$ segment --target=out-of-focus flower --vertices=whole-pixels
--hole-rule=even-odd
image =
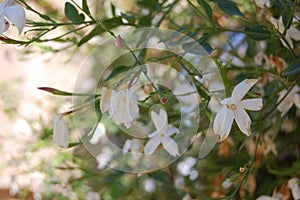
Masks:
[[[293,49],[294,47],[292,39],[296,40],[296,41],[300,40],[300,32],[296,27],[292,26],[290,26],[290,27],[286,32],[285,38],[287,41],[290,47]],[[282,16],[278,19],[271,17],[270,16],[270,21],[274,26],[280,33],[284,33],[285,29],[282,18]],[[288,47],[285,41],[281,39],[283,46]],[[297,21],[295,18],[294,21]]]
[[[256,5],[261,8],[264,8],[266,6],[267,7],[271,7],[271,5],[270,0],[255,0]]]
[[[196,165],[197,161],[195,158],[191,157],[186,157],[184,161],[179,162],[177,166],[177,170],[181,175],[185,176],[189,176],[191,180],[195,180],[198,176],[199,174],[197,170],[196,170],[192,168]]]
[[[141,142],[137,139],[130,139],[126,140],[124,145],[123,148],[123,153],[125,154],[129,152],[129,150],[134,153],[136,153],[140,152],[141,144]]]
[[[97,169],[98,168],[100,170],[104,169],[109,162],[113,159],[113,151],[108,147],[104,147],[101,152],[101,153],[97,155],[96,159],[98,163]]]
[[[145,179],[143,183],[145,191],[149,193],[153,193],[154,192],[156,188],[156,184],[154,180],[150,178],[146,178],[148,179]]]
[[[265,195],[263,195],[259,197],[255,200],[281,200],[279,198],[267,196]]]
[[[191,86],[187,84],[183,84],[176,87],[173,92],[181,103],[183,103],[183,105],[181,105],[181,111],[185,113],[189,113],[193,111],[198,105],[198,97],[195,89]]]
[[[8,20],[15,25],[18,29],[19,33],[21,33],[24,27],[26,19],[25,12],[24,8],[22,6],[18,5],[14,5],[15,1],[13,0],[4,0],[0,5],[0,36],[4,32],[9,28],[9,22],[6,20]]]
[[[276,67],[278,72],[281,73],[287,66],[287,65],[284,59],[278,56],[270,55],[270,63],[271,67]]]
[[[115,40],[115,45],[119,48],[123,48],[123,46],[122,39],[120,35],[117,35],[117,36]]]
[[[68,146],[68,141],[69,133],[65,120],[64,121],[63,116],[60,112],[59,114],[57,114],[54,120],[53,136],[53,140],[54,140],[56,144],[62,147],[67,148]]]
[[[105,124],[99,123],[98,124],[94,132],[93,131],[93,135],[89,142],[94,145],[98,143],[101,137],[105,135],[106,133],[106,129],[104,125]]]
[[[87,197],[86,195],[86,200],[100,200],[100,197],[98,193],[96,192],[88,192]]]
[[[156,129],[156,131],[155,131],[148,136],[150,139],[145,146],[144,151],[147,154],[152,154],[158,146],[162,143],[163,147],[167,152],[173,156],[175,156],[179,155],[178,149],[178,145],[177,144],[170,136],[176,133],[178,133],[178,129],[174,127],[168,127],[168,120],[166,111],[164,109],[160,109],[159,114],[158,114],[153,111],[151,111],[151,117],[153,122]]]
[[[137,118],[139,113],[138,100],[137,96],[129,89],[127,89],[119,91],[111,90],[104,87],[102,89],[102,93],[100,103],[100,108],[101,112],[105,112],[108,111],[110,116],[114,122],[114,123],[118,125],[123,123],[126,127],[127,128],[131,127],[133,121]]]
[[[231,179],[228,178],[226,179],[222,182],[222,187],[225,189],[227,189],[232,186],[232,182]]]
[[[223,104],[223,108],[218,112],[214,120],[213,129],[216,134],[220,136],[220,141],[221,141],[227,138],[230,132],[234,118],[238,126],[241,131],[248,136],[251,135],[251,130],[250,126],[251,124],[251,120],[249,116],[245,110],[249,110],[256,111],[262,108],[262,98],[257,98],[242,100],[242,99],[251,88],[255,85],[258,80],[256,79],[246,79],[237,85],[232,92],[232,96],[221,101],[221,104]]]
[[[298,183],[299,181],[299,179],[295,178],[293,178],[289,180],[288,183],[288,187],[291,189],[292,195],[294,199],[295,200],[299,200],[300,198],[300,188]]]
[[[290,92],[286,97],[285,95],[286,95],[288,91],[286,90],[281,91],[279,94],[278,102],[285,96],[285,97],[282,101],[277,107],[277,108],[282,114],[283,115],[289,111],[289,110],[292,106],[294,103],[300,110],[300,94],[299,96],[300,87],[296,85]]]

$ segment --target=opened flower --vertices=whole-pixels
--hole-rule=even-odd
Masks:
[[[53,137],[54,142],[58,145],[62,147],[67,148],[68,146],[68,141],[69,133],[65,120],[64,121],[63,116],[60,112],[59,114],[57,114],[54,120]]]
[[[296,28],[298,27],[290,26],[288,30],[286,32],[285,38],[291,48],[293,49],[294,47],[292,39],[296,40],[296,41],[300,40],[300,31]],[[270,21],[274,26],[280,33],[284,33],[285,29],[282,18],[282,16],[278,19],[276,19],[272,17],[271,16]],[[287,47],[287,46],[286,42],[281,39],[283,46]]]
[[[100,103],[100,108],[101,112],[105,112],[107,111],[109,112],[109,116],[111,117],[115,124],[119,125],[120,124],[124,124],[127,128],[131,127],[132,123],[138,116],[139,112],[138,101],[138,97],[129,89],[127,89],[119,91],[111,90],[104,87],[102,89],[102,93]]]
[[[221,101],[221,104],[224,106],[218,112],[214,120],[213,129],[215,133],[220,136],[220,141],[221,141],[227,138],[230,132],[233,122],[234,118],[238,126],[241,131],[248,136],[251,135],[251,120],[249,116],[245,110],[249,110],[256,111],[262,108],[262,98],[257,98],[242,100],[248,91],[257,83],[258,79],[246,79],[240,83],[233,89],[232,96]]]
[[[277,107],[277,108],[282,114],[283,115],[289,111],[289,110],[292,106],[294,103],[300,110],[300,96],[299,91],[300,93],[300,87],[296,85],[289,93],[290,94],[286,95],[288,91],[286,90],[281,91],[279,94],[278,102],[281,101],[281,102]],[[283,98],[285,99],[282,99]]]
[[[14,0],[4,0],[0,5],[0,36],[4,32],[9,28],[9,21],[15,25],[18,29],[19,33],[21,33],[24,27],[26,19],[25,12],[24,8],[22,6],[18,5],[14,5]]]
[[[177,144],[170,136],[176,133],[178,133],[178,129],[174,127],[168,127],[168,120],[166,111],[164,109],[160,109],[159,113],[158,114],[153,111],[151,111],[151,117],[153,122],[156,129],[156,131],[155,131],[148,136],[150,139],[145,146],[144,151],[147,154],[152,154],[157,148],[160,144],[162,144],[164,149],[170,154],[173,156],[175,156],[179,155],[178,149],[178,145]]]

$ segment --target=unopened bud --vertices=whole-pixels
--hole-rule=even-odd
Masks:
[[[119,48],[123,48],[122,39],[120,35],[117,35],[115,42],[115,45]]]

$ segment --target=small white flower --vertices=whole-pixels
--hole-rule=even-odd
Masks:
[[[99,193],[95,192],[88,192],[87,197],[86,195],[86,200],[100,200],[101,199],[99,195]]]
[[[137,139],[127,139],[125,142],[125,143],[123,147],[123,153],[125,154],[129,152],[130,151],[134,153],[138,153],[140,150],[141,146],[141,142]]]
[[[255,200],[281,200],[279,198],[267,196],[265,195],[263,195],[259,197]]]
[[[288,91],[286,90],[281,91],[279,94],[278,103],[284,97],[285,97],[279,105],[278,104],[277,108],[281,113],[282,111],[282,115],[283,115],[290,110],[289,109],[293,106],[291,105],[295,104],[300,110],[300,97],[299,90],[300,92],[300,87],[296,85],[290,92],[286,97],[285,96]]]
[[[143,183],[145,191],[149,193],[153,193],[156,189],[156,184],[155,180],[154,180],[151,178],[146,178]]]
[[[255,85],[258,80],[256,79],[246,79],[240,83],[233,89],[232,96],[221,101],[223,107],[217,114],[214,121],[213,127],[214,133],[220,136],[220,141],[221,141],[227,138],[230,132],[233,122],[234,118],[238,126],[241,131],[248,136],[251,134],[251,128],[250,130],[251,121],[250,117],[245,110],[249,110],[256,111],[262,108],[262,98],[257,98],[242,100],[242,99],[251,88]]]
[[[271,5],[270,0],[255,0],[256,5],[261,8],[264,8],[266,6],[267,7],[271,7]]]
[[[14,5],[15,0],[4,0],[0,5],[0,36],[4,32],[9,28],[9,22],[6,20],[8,20],[12,23],[17,26],[19,33],[21,33],[24,27],[26,19],[25,12],[25,11],[23,7],[19,5]]]
[[[148,136],[150,139],[145,146],[144,151],[147,154],[152,154],[162,142],[163,147],[167,152],[173,156],[175,156],[179,155],[178,149],[178,145],[177,144],[170,136],[179,131],[177,128],[172,127],[168,127],[168,120],[166,111],[164,109],[160,109],[159,114],[157,114],[153,111],[151,111],[151,117],[153,122],[156,129],[156,131],[155,131]]]
[[[100,138],[106,134],[106,129],[104,125],[105,124],[99,123],[98,124],[94,132],[93,131],[93,135],[89,142],[94,145],[95,145],[99,142]]]
[[[222,187],[225,189],[227,189],[231,187],[232,186],[232,182],[230,178],[227,178],[227,180],[226,178],[222,184]]]
[[[294,199],[295,200],[299,200],[300,198],[300,188],[298,183],[299,181],[299,179],[295,178],[293,178],[289,180],[288,183],[288,187],[291,189],[292,195]]]
[[[296,27],[292,26],[290,26],[288,30],[286,32],[285,38],[292,49],[294,48],[293,42],[292,39],[296,40],[296,41],[300,40],[300,32]],[[280,33],[283,33],[285,29],[282,18],[282,16],[278,19],[272,17],[271,16],[270,21],[274,26]],[[283,46],[288,47],[286,43],[281,39]],[[294,19],[294,22],[296,22],[298,21]]]
[[[57,114],[54,120],[53,136],[53,140],[54,140],[56,144],[62,147],[67,148],[68,146],[68,142],[69,132],[66,124],[64,118],[63,120],[63,116],[60,112],[59,114]]]
[[[111,117],[115,124],[119,125],[120,124],[124,124],[127,128],[131,127],[132,123],[138,116],[139,112],[138,101],[138,97],[129,89],[127,89],[120,91],[111,90],[104,87],[102,89],[102,93],[100,103],[100,109],[102,113],[107,111],[109,112],[109,116]]]

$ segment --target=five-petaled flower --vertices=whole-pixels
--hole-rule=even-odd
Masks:
[[[9,21],[15,25],[18,29],[19,33],[21,33],[24,27],[26,19],[25,12],[24,8],[22,6],[18,5],[14,5],[14,0],[4,0],[0,5],[0,36],[4,32],[9,28]]]
[[[242,100],[242,99],[251,88],[255,85],[258,80],[256,79],[246,79],[240,83],[233,89],[232,96],[221,101],[221,104],[224,106],[218,112],[214,120],[213,129],[215,133],[220,136],[220,141],[221,141],[227,138],[230,132],[233,122],[234,118],[238,126],[241,131],[248,136],[251,134],[251,130],[250,126],[251,124],[251,120],[249,116],[245,110],[249,110],[256,111],[262,108],[262,98],[257,98]]]
[[[285,90],[281,91],[279,94],[278,102],[281,101],[281,102],[277,107],[277,108],[282,114],[283,115],[289,111],[289,110],[292,106],[294,103],[300,110],[300,93],[299,95],[300,87],[296,85],[295,85],[291,91],[290,91],[288,95],[287,92],[289,91]]]
[[[60,114],[57,114],[54,120],[53,137],[54,142],[58,145],[62,147],[67,148],[68,146],[68,141],[69,133],[65,120],[63,118],[63,114],[59,113]]]
[[[118,125],[123,123],[126,127],[127,128],[131,127],[133,121],[138,117],[139,111],[138,103],[138,99],[137,95],[135,95],[131,89],[127,89],[118,91],[113,90],[103,87],[102,89],[102,93],[100,103],[100,109],[102,113],[103,113],[107,111],[109,112],[110,119],[111,117],[114,122],[114,123]]]
[[[145,146],[144,151],[147,154],[151,154],[156,150],[158,146],[162,143],[163,147],[170,155],[175,156],[179,155],[177,143],[170,137],[172,135],[179,132],[178,128],[172,127],[168,127],[168,123],[167,112],[163,109],[161,108],[158,114],[153,111],[151,111],[151,117],[153,122],[156,129],[155,131],[151,133],[148,137],[151,138],[147,143]]]

